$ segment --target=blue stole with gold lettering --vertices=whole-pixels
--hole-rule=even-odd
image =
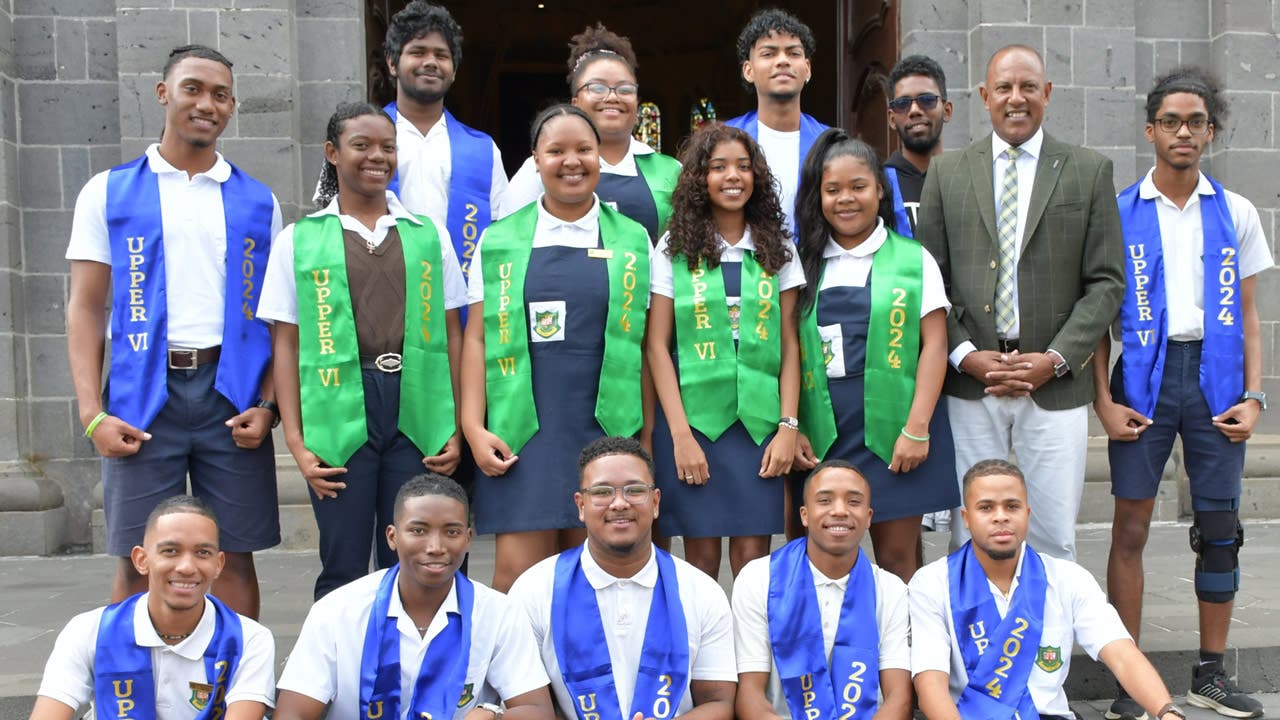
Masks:
[[[906,209],[904,200],[898,179],[897,169],[888,165],[884,165],[884,172],[892,194],[895,230],[898,234],[908,238],[913,238],[913,232],[909,216]]]
[[[1024,544],[1024,557],[1016,591],[1002,620],[993,599],[987,576],[976,557],[971,541],[948,557],[949,591],[953,624],[968,676],[968,683],[957,704],[961,717],[1006,720],[1014,717],[1015,712],[1024,720],[1039,717],[1028,684],[1043,629],[1047,580],[1043,562],[1035,551]]]
[[[113,285],[109,412],[145,431],[167,401],[167,306],[163,230],[158,179],[144,156],[109,171],[106,210],[110,245]],[[274,203],[270,189],[233,166],[221,188],[226,226],[226,275],[223,336],[214,387],[242,413],[259,398],[260,385],[270,357],[269,327],[255,316],[270,248]]]
[[[622,714],[595,590],[586,579],[581,567],[583,546],[562,552],[556,561],[551,614],[551,631],[561,675],[574,702],[574,711],[578,720],[587,720],[588,714],[596,718],[628,720],[638,712],[656,720],[673,717],[683,698],[689,674],[688,633],[673,560],[666,552],[653,547],[658,569],[658,579],[653,592],[630,712]]]
[[[801,720],[817,709],[819,718],[834,718],[843,716],[868,717],[874,713],[878,705],[879,633],[876,617],[876,585],[871,563],[860,551],[849,576],[840,612],[830,664],[825,656],[821,614],[807,551],[807,539],[802,537],[792,541],[771,555],[768,601],[768,626],[774,661],[792,718]]]
[[[801,113],[800,123],[799,158],[799,167],[803,167],[804,161],[817,137],[829,127],[807,114]],[[758,141],[759,135],[759,127],[758,114],[755,110],[726,121],[725,125],[743,130],[754,139]]]
[[[469,265],[479,237],[492,221],[491,195],[493,162],[493,141],[489,136],[460,122],[446,109],[444,115],[450,146],[451,165],[446,224],[465,277],[469,275]],[[397,104],[393,102],[383,108],[395,123],[398,119]],[[399,197],[398,169],[387,188]]]
[[[448,624],[431,642],[420,667],[409,707],[408,717],[452,718],[463,693],[470,653],[474,586],[460,571],[453,577],[459,609],[458,614],[448,613]],[[400,637],[396,618],[388,616],[391,594],[398,591],[396,582],[399,571],[398,564],[387,570],[380,582],[370,613],[362,650],[359,699],[360,719],[384,717],[391,720],[401,718],[401,688]]]
[[[139,593],[104,609],[100,620],[94,659],[94,702],[96,717],[126,717],[136,720],[156,720],[156,691],[152,661],[152,648],[140,646],[137,642],[134,625],[135,606],[146,593]],[[213,635],[204,653],[206,683],[213,688],[196,720],[225,716],[225,696],[237,669],[243,650],[242,624],[238,615],[213,596],[206,596],[215,610],[215,626]]]
[[[1168,337],[1167,302],[1161,235],[1155,200],[1140,197],[1141,180],[1117,196],[1125,241],[1126,290],[1120,313],[1124,386],[1127,405],[1150,418],[1154,413],[1162,381]],[[1204,332],[1198,383],[1212,413],[1218,415],[1238,402],[1244,388],[1244,339],[1239,288],[1238,239],[1223,187],[1208,175],[1204,176],[1215,192],[1199,195],[1203,234],[1204,290]],[[1176,288],[1174,292],[1191,292],[1192,288]]]

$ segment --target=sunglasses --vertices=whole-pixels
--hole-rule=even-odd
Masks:
[[[909,112],[913,103],[917,103],[924,112],[932,111],[938,104],[942,98],[937,94],[929,93],[925,93],[914,97],[906,96],[899,97],[889,101],[888,106],[890,110],[897,114],[905,114]]]

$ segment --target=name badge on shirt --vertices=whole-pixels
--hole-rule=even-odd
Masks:
[[[589,258],[602,259],[612,259],[614,254],[612,249],[608,248],[588,248],[587,253]]]

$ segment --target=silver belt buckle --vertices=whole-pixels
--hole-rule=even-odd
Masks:
[[[375,367],[379,370],[386,373],[399,373],[402,369],[402,356],[398,353],[385,353],[376,357],[374,361]]]
[[[169,369],[194,370],[198,368],[198,350],[194,349],[180,348],[172,348],[167,350],[168,362]]]

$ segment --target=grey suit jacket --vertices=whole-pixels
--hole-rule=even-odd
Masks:
[[[1099,339],[1117,315],[1125,286],[1123,271],[1123,243],[1110,160],[1091,150],[1060,142],[1045,134],[1035,176],[1017,272],[1021,352],[1043,352],[1051,348],[1062,354],[1071,369],[1065,377],[1052,379],[1031,395],[1036,403],[1049,411],[1072,408],[1091,403],[1095,391],[1088,366]],[[968,340],[980,350],[997,349],[994,303],[999,258],[997,240],[991,136],[987,136],[962,151],[934,157],[922,191],[916,236],[937,260],[953,307],[948,318],[949,350]],[[966,399],[981,399],[984,384],[949,367],[944,393]]]

